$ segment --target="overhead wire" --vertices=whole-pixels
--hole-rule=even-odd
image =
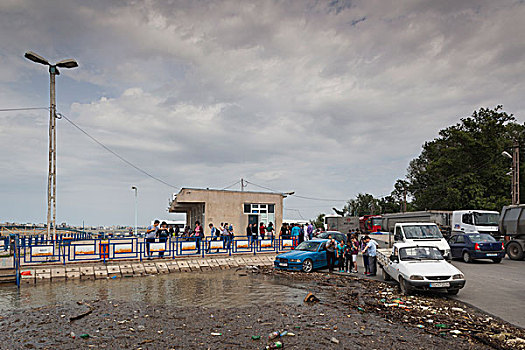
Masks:
[[[128,165],[145,175],[158,182],[175,189],[180,189],[180,187],[175,186],[153,175],[136,165],[108,147],[91,135],[71,120],[61,113],[57,113],[57,115],[64,119],[89,138],[104,149],[112,154]]]
[[[220,189],[223,190],[224,190],[234,186],[240,183],[240,180],[239,180],[234,183],[230,185],[223,188]]]
[[[290,196],[293,196],[298,198],[311,200],[324,201],[328,201],[332,202],[337,201],[345,202],[349,199],[336,199],[320,198],[301,196],[294,193],[295,194],[290,194]],[[257,187],[271,191],[275,193],[283,193],[285,192],[275,190],[261,185],[256,184],[247,180],[244,181]]]
[[[37,110],[49,110],[49,107],[27,107],[25,108],[10,108],[0,109],[0,112],[4,112],[19,111]]]

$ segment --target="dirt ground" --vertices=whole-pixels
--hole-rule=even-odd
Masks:
[[[376,281],[364,280],[353,277],[315,273],[310,274],[282,272],[265,269],[261,274],[275,274],[293,281],[314,281],[313,293],[322,296],[319,302],[253,305],[240,308],[167,307],[134,302],[119,302],[108,300],[88,300],[17,311],[0,316],[0,349],[77,349],[96,348],[119,349],[265,349],[279,341],[284,349],[318,349],[323,348],[348,349],[525,349],[525,331],[505,323],[443,296],[421,295],[406,297],[398,295],[396,286]],[[282,334],[271,340],[267,336],[275,330]]]

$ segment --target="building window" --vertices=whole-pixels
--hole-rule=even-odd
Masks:
[[[275,211],[275,205],[273,204],[269,204],[268,207],[268,213],[274,213]]]
[[[244,213],[247,214],[251,213],[251,206],[250,204],[246,204],[245,202],[244,207]]]

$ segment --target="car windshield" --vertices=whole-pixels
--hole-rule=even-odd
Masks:
[[[404,226],[403,228],[405,235],[407,239],[439,239],[443,238],[442,234],[436,225],[414,225],[412,226]]]
[[[495,213],[479,213],[475,212],[474,215],[475,220],[474,218],[475,225],[484,226],[494,226],[498,225],[499,219],[499,214]]]
[[[433,247],[410,247],[408,248],[404,248],[400,249],[399,256],[401,260],[444,260],[442,255],[437,248]]]
[[[490,235],[488,234],[472,234],[474,235],[469,235],[470,240],[474,243],[495,242],[497,241]]]
[[[318,238],[326,239],[330,236],[336,240],[340,242],[341,241],[345,241],[346,237],[342,233],[335,231],[327,231],[329,232],[324,232],[318,236],[320,237]]]
[[[372,220],[372,224],[375,226],[380,226],[382,223],[382,218],[373,218]]]
[[[294,249],[296,250],[305,251],[316,252],[320,244],[320,242],[316,242],[306,241],[301,243]]]

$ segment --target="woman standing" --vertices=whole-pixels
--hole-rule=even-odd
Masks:
[[[272,239],[273,241],[274,236],[274,232],[275,230],[273,226],[273,224],[271,221],[266,228],[266,230],[268,237]]]

